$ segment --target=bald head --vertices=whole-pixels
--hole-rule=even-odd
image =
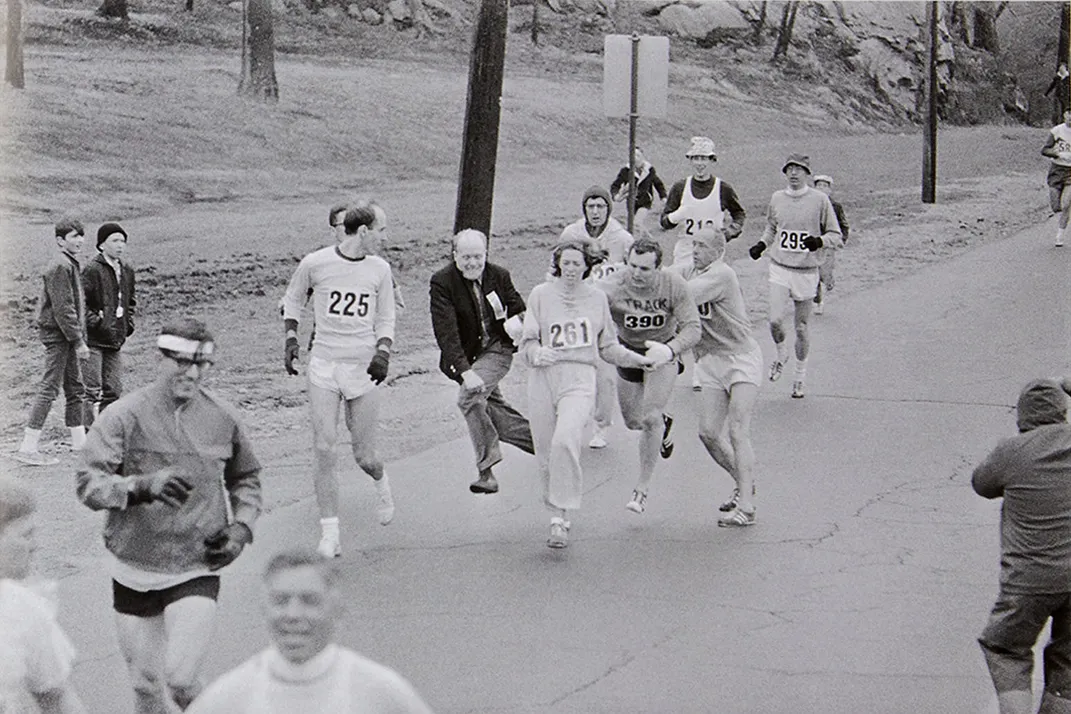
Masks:
[[[705,227],[694,234],[692,239],[694,264],[697,269],[702,269],[724,256],[726,245],[724,230]]]
[[[467,280],[478,280],[482,275],[486,263],[487,249],[487,238],[482,232],[474,229],[465,229],[456,234],[453,239],[453,258],[458,269]]]

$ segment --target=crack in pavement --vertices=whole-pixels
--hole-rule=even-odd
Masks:
[[[830,393],[816,393],[808,392],[808,397],[812,396],[819,398],[879,403],[908,404],[926,404],[952,406],[985,407],[1005,409],[1009,411],[1014,411],[1016,407],[1011,404],[991,402],[979,402],[925,398],[906,397],[902,398],[882,397],[875,397]]]

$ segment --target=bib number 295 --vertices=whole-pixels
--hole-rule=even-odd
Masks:
[[[365,317],[368,313],[370,306],[369,301],[370,295],[366,293],[357,294],[350,292],[331,291],[329,297],[330,301],[327,310],[329,314],[333,315]]]
[[[550,339],[550,347],[557,349],[571,349],[591,346],[593,337],[590,323],[587,318],[575,318],[568,320],[551,323],[548,330]]]

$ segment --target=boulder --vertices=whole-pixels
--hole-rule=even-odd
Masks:
[[[240,0],[236,0],[228,4],[227,7],[232,10],[240,12],[243,7],[243,2]]]
[[[408,3],[403,0],[391,0],[388,5],[388,10],[393,19],[403,21],[410,18],[410,11]]]
[[[341,14],[340,10],[336,7],[332,6],[328,6],[321,9],[321,14],[331,20],[336,20],[340,18]]]
[[[664,32],[686,38],[694,39],[705,38],[715,29],[733,29],[748,28],[749,26],[743,15],[735,8],[727,2],[705,2],[696,6],[677,3],[664,8],[658,16],[660,25]]]
[[[362,18],[363,12],[359,5],[352,3],[347,6],[346,11],[349,16],[353,18],[360,19]]]
[[[362,11],[361,15],[361,19],[368,24],[373,25],[379,25],[383,23],[383,16],[373,8],[369,7]]]

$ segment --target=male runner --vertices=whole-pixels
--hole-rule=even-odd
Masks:
[[[680,227],[679,237],[674,247],[674,264],[687,263],[691,256],[691,238],[701,227],[725,228],[727,241],[737,237],[743,229],[746,213],[741,205],[733,188],[728,183],[713,175],[713,166],[717,160],[714,142],[706,136],[692,137],[686,156],[692,165],[693,173],[690,177],[677,181],[670,190],[662,211],[660,224],[663,229],[669,230]],[[729,212],[730,222],[725,225],[725,212]]]
[[[750,439],[750,422],[762,377],[763,361],[760,347],[751,335],[751,325],[737,275],[724,260],[725,240],[722,232],[707,228],[699,231],[693,238],[694,266],[673,266],[688,278],[689,289],[698,306],[702,335],[695,349],[697,378],[702,388],[699,433],[700,439],[715,462],[732,476],[736,485],[731,498],[719,507],[725,514],[718,519],[719,526],[749,526],[755,523],[753,467],[755,459]],[[728,440],[722,435],[726,421],[728,425]]]
[[[835,252],[829,251],[824,261],[819,268],[819,284],[816,297],[814,299],[814,314],[819,315],[823,314],[825,293],[832,292],[835,285]],[[844,243],[847,243],[849,236],[849,225],[845,216],[842,204],[833,197],[832,193],[834,181],[830,175],[815,175],[813,184],[815,188],[828,196],[841,229]]]
[[[620,342],[633,351],[653,357],[658,365],[649,371],[624,367],[617,367],[617,394],[627,429],[642,432],[639,444],[640,468],[639,479],[626,508],[635,513],[643,513],[657,454],[667,459],[672,453],[671,431],[673,420],[665,411],[677,376],[677,357],[697,343],[700,337],[699,316],[685,281],[680,275],[662,270],[662,248],[657,242],[642,238],[630,247],[625,268],[596,283],[597,287],[606,293]]]
[[[307,369],[309,402],[315,457],[314,484],[321,517],[321,540],[317,551],[327,558],[341,555],[336,466],[337,423],[340,402],[345,404],[345,419],[357,465],[372,477],[378,496],[377,513],[380,524],[388,525],[394,516],[394,504],[385,468],[376,451],[376,430],[378,426],[379,394],[375,387],[386,380],[395,324],[395,306],[390,267],[383,259],[370,254],[368,243],[376,215],[372,203],[361,199],[345,214],[345,238],[337,245],[314,251],[301,261],[290,282],[284,297],[285,367],[290,375],[299,373],[294,365],[299,353],[297,334],[300,312],[311,289],[316,332]]]
[[[807,185],[807,179],[811,173],[809,156],[794,153],[787,158],[782,169],[789,187],[773,193],[767,212],[767,225],[760,241],[749,248],[750,257],[757,261],[769,246],[770,252],[769,280],[770,286],[769,309],[770,329],[778,354],[769,373],[770,381],[778,381],[788,360],[788,347],[783,323],[790,298],[794,303],[794,318],[796,334],[795,349],[797,360],[791,397],[803,399],[809,344],[808,322],[819,281],[819,269],[827,251],[843,246],[843,237],[830,200],[825,194]]]
[[[1071,109],[1066,109],[1063,114],[1064,122],[1051,129],[1046,144],[1040,152],[1053,160],[1046,179],[1049,187],[1050,205],[1053,212],[1059,214],[1058,228],[1054,247],[1063,247],[1064,237],[1071,213]]]

